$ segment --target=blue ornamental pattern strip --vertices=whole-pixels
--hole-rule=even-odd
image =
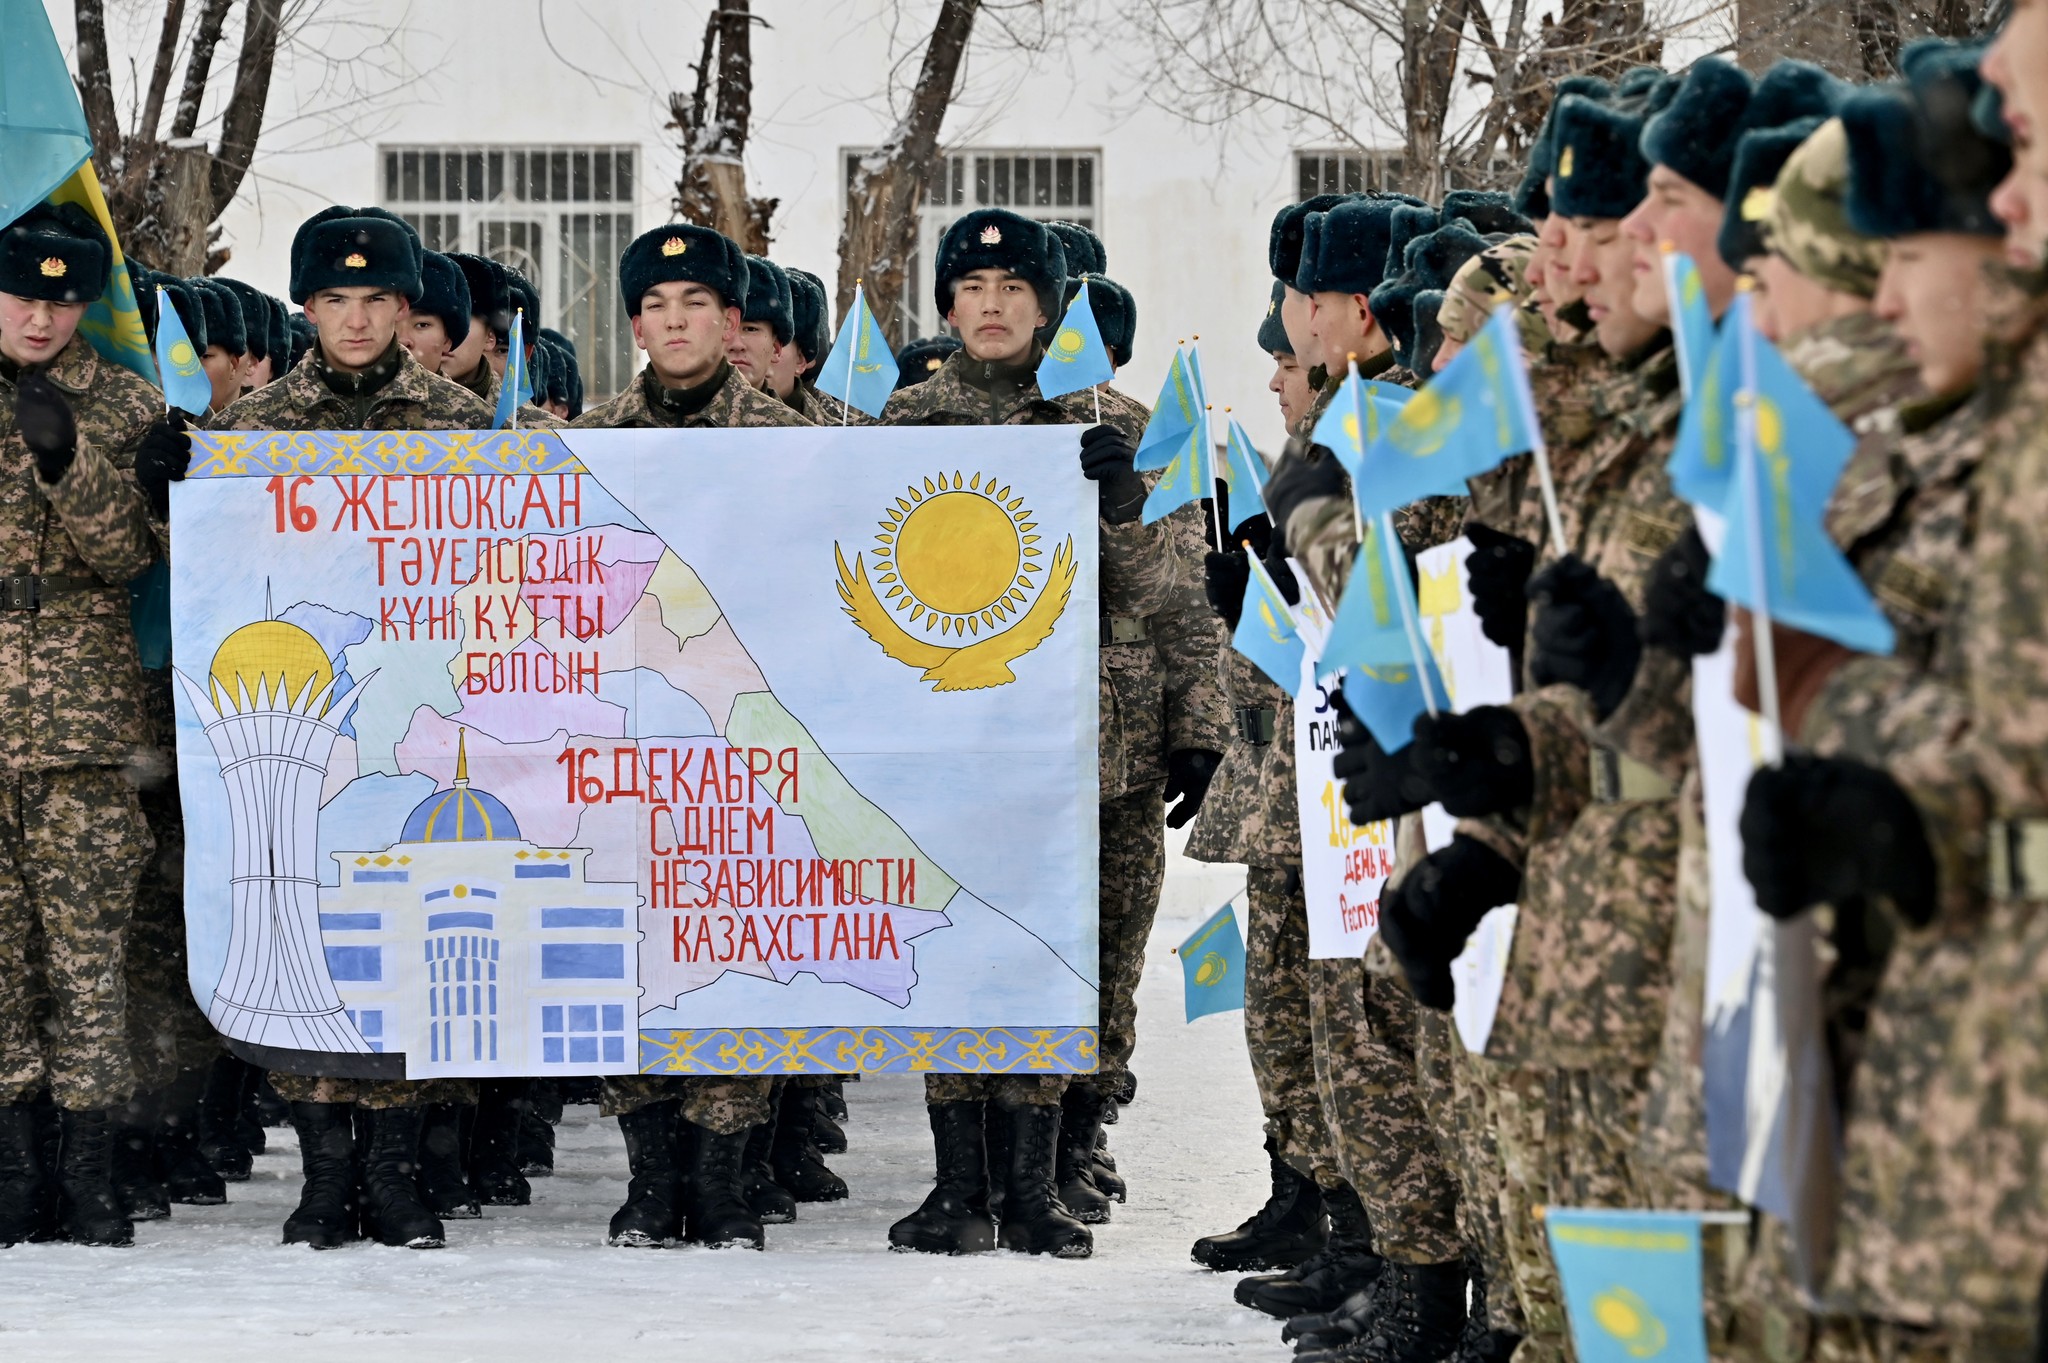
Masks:
[[[190,478],[286,475],[324,476],[358,474],[531,474],[583,472],[582,465],[558,437],[545,429],[515,431],[412,431],[194,432]]]
[[[1097,1071],[1098,1034],[1095,1028],[1058,1027],[934,1028],[711,1029],[688,1031],[648,1031],[640,1033],[640,1073],[704,1075],[835,1073],[1091,1074]]]

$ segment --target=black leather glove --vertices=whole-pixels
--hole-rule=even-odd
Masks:
[[[62,393],[40,369],[22,372],[17,384],[16,419],[23,440],[35,457],[39,481],[52,486],[62,480],[75,458],[77,434],[75,418],[68,402]]]
[[[192,457],[188,418],[183,412],[175,411],[153,423],[145,433],[136,455],[135,476],[155,516],[160,520],[168,519],[168,498],[169,484],[185,479]]]
[[[1325,446],[1306,443],[1298,439],[1291,439],[1264,490],[1264,499],[1271,517],[1274,544],[1283,556],[1288,550],[1286,538],[1288,520],[1303,503],[1318,497],[1347,495],[1348,478],[1333,452]]]
[[[1446,847],[1425,857],[1401,882],[1396,891],[1381,893],[1378,929],[1399,962],[1420,1004],[1447,1011],[1456,999],[1449,968],[1483,917],[1494,908],[1513,902],[1521,887],[1520,871],[1480,841],[1460,834]]]
[[[1102,519],[1113,525],[1127,524],[1140,518],[1148,490],[1142,477],[1134,468],[1135,447],[1128,437],[1106,423],[1087,428],[1081,436],[1080,462],[1084,476],[1098,484],[1099,506]]]
[[[1366,726],[1351,712],[1338,691],[1332,698],[1338,713],[1336,728],[1338,750],[1333,760],[1333,773],[1340,781],[1349,819],[1357,827],[1420,810],[1436,798],[1412,768],[1413,743],[1391,754],[1383,750]]]
[[[1463,714],[1420,715],[1415,722],[1411,764],[1421,785],[1454,816],[1466,819],[1525,808],[1533,799],[1534,773],[1527,730],[1514,710],[1503,706],[1485,706]]]
[[[1201,808],[1211,781],[1222,760],[1221,753],[1203,749],[1180,749],[1169,753],[1167,761],[1167,780],[1164,796],[1168,806],[1166,825],[1177,829],[1192,821]]]
[[[1527,585],[1535,561],[1536,547],[1528,541],[1475,522],[1464,531],[1474,548],[1466,564],[1475,613],[1488,640],[1513,653],[1521,652],[1526,631],[1528,607]]]
[[[1725,633],[1726,603],[1705,587],[1712,560],[1696,526],[1691,526],[1653,565],[1646,586],[1641,633],[1644,644],[1688,658],[1711,654],[1719,648]]]
[[[1851,760],[1794,754],[1775,767],[1760,768],[1751,778],[1740,820],[1744,871],[1764,912],[1782,921],[1822,902],[1840,903],[1860,894],[1887,897],[1905,920],[1919,927],[1933,921],[1937,873],[1922,818],[1910,798],[1886,772]]]
[[[1640,659],[1642,645],[1636,616],[1619,589],[1576,556],[1566,556],[1537,574],[1528,585],[1528,597],[1537,607],[1532,627],[1530,674],[1538,686],[1562,683],[1579,687],[1590,695],[1598,718],[1604,720],[1618,707],[1633,681]]]
[[[1302,599],[1299,584],[1281,548],[1276,543],[1270,545],[1262,557],[1262,563],[1283,598],[1290,607],[1298,606]]]
[[[1229,552],[1208,551],[1205,557],[1205,591],[1211,607],[1234,634],[1240,620],[1251,571],[1246,552],[1240,548]]]

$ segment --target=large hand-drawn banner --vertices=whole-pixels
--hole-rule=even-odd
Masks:
[[[251,1058],[275,1067],[344,1076],[941,1070],[1073,1072],[1095,1068],[1098,731],[1095,494],[1075,470],[1071,429],[925,429],[206,435],[173,502],[175,669],[192,988],[217,1028]]]

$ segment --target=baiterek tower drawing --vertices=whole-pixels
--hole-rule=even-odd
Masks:
[[[270,619],[242,626],[227,637],[215,654],[204,689],[181,671],[177,676],[218,757],[229,800],[233,843],[231,928],[225,965],[206,1009],[221,1034],[240,1041],[297,1050],[369,1054],[371,1049],[348,1018],[329,971],[320,929],[317,845],[320,794],[333,745],[369,678],[335,697],[336,678],[325,650],[310,632],[288,622]]]

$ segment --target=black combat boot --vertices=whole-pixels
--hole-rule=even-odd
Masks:
[[[775,1141],[776,1123],[771,1110],[771,1121],[750,1128],[743,1158],[743,1198],[762,1224],[788,1224],[797,1218],[797,1200],[775,1180],[769,1158]]]
[[[38,1140],[34,1107],[28,1103],[0,1104],[0,1247],[45,1238],[54,1191],[46,1178]]]
[[[1116,1102],[1120,1105],[1128,1105],[1134,1102],[1137,1092],[1138,1082],[1134,1072],[1126,1070],[1115,1097]]]
[[[519,1163],[521,1127],[531,1103],[528,1094],[532,1080],[485,1079],[479,1083],[479,1098],[470,1144],[470,1172],[472,1186],[481,1204],[497,1206],[523,1206],[531,1204],[531,1186]]]
[[[1523,1337],[1519,1332],[1491,1328],[1488,1324],[1488,1283],[1477,1260],[1468,1260],[1467,1268],[1471,1289],[1467,1315],[1457,1348],[1450,1356],[1448,1363],[1508,1363]]]
[[[989,1169],[984,1131],[984,1104],[976,1100],[929,1105],[928,1112],[935,1145],[937,1175],[935,1185],[918,1209],[892,1226],[888,1236],[892,1249],[941,1254],[977,1253],[991,1250],[995,1243],[995,1223],[989,1211]]]
[[[834,1075],[821,1098],[821,1109],[836,1122],[843,1123],[848,1119],[848,1110],[845,1095],[845,1089],[848,1075]]]
[[[1106,1127],[1099,1135],[1096,1148],[1091,1157],[1093,1165],[1092,1177],[1096,1187],[1105,1196],[1116,1202],[1127,1201],[1127,1186],[1119,1174],[1115,1158],[1109,1147]]]
[[[847,1183],[827,1167],[812,1138],[818,1089],[790,1083],[784,1087],[777,1111],[770,1160],[774,1180],[800,1203],[816,1203],[847,1199]]]
[[[715,1248],[730,1247],[765,1249],[763,1226],[743,1198],[741,1167],[748,1134],[746,1130],[721,1135],[683,1120],[684,1174],[683,1210],[684,1240]]]
[[[1056,1165],[1056,1183],[1059,1199],[1073,1217],[1084,1224],[1101,1224],[1111,1220],[1111,1201],[1093,1180],[1094,1155],[1098,1145],[1104,1110],[1111,1102],[1090,1082],[1083,1080],[1070,1084],[1062,1098],[1060,1135]]]
[[[79,1245],[124,1246],[133,1244],[133,1224],[124,1212],[112,1180],[114,1129],[106,1110],[72,1111],[62,1113],[62,1143],[58,1166],[58,1182],[62,1197],[61,1235]]]
[[[682,1172],[678,1155],[678,1104],[671,1100],[646,1105],[617,1118],[625,1139],[630,1175],[627,1200],[610,1220],[608,1244],[625,1247],[664,1247],[681,1235],[680,1212]]]
[[[528,1101],[521,1114],[518,1141],[518,1165],[520,1172],[530,1179],[551,1176],[553,1172],[556,1136],[555,1127],[562,1119],[564,1102],[556,1080],[531,1080],[527,1093]]]
[[[237,1130],[242,1143],[253,1157],[267,1151],[267,1123],[264,1106],[259,1099],[260,1092],[267,1089],[274,1093],[269,1083],[267,1071],[252,1064],[244,1066],[238,1102]]]
[[[269,1072],[252,1068],[252,1080],[248,1093],[248,1111],[260,1128],[281,1128],[291,1125],[290,1105],[278,1094],[269,1076]]]
[[[1370,1332],[1378,1309],[1380,1290],[1387,1280],[1383,1273],[1364,1288],[1353,1293],[1329,1311],[1293,1317],[1283,1326],[1282,1341],[1293,1344],[1298,1355],[1315,1356],[1341,1349]]]
[[[1323,1248],[1284,1273],[1243,1278],[1236,1286],[1233,1297],[1241,1304],[1283,1320],[1312,1313],[1329,1311],[1371,1283],[1380,1273],[1383,1261],[1371,1251],[1370,1223],[1355,1191],[1345,1184],[1324,1193],[1324,1204],[1329,1217],[1329,1233]]]
[[[1297,1355],[1300,1363],[1439,1363],[1458,1347],[1467,1317],[1466,1293],[1467,1275],[1463,1260],[1417,1265],[1386,1261],[1370,1328],[1352,1343],[1323,1355]]]
[[[1055,1189],[1061,1114],[1059,1107],[1048,1105],[1021,1105],[1002,1112],[1010,1136],[998,1244],[1002,1249],[1067,1258],[1084,1258],[1092,1255],[1092,1232],[1063,1209]]]
[[[207,1073],[205,1068],[184,1069],[164,1092],[154,1134],[156,1170],[170,1202],[191,1205],[220,1205],[227,1201],[225,1181],[202,1154],[199,1143],[199,1110]]]
[[[343,1246],[356,1238],[357,1208],[353,1108],[351,1104],[298,1102],[289,1105],[292,1124],[298,1136],[304,1180],[299,1204],[283,1226],[283,1243],[306,1244],[317,1250]]]
[[[358,1120],[368,1125],[367,1141],[363,1144],[360,1204],[363,1233],[388,1246],[423,1249],[445,1246],[445,1226],[421,1200],[418,1183],[424,1118],[423,1108],[356,1109]]]
[[[1242,1273],[1291,1269],[1322,1248],[1328,1235],[1322,1196],[1311,1178],[1296,1171],[1279,1154],[1276,1143],[1269,1137],[1264,1145],[1269,1158],[1271,1189],[1267,1202],[1232,1232],[1197,1239],[1190,1254],[1194,1261],[1214,1271]]]
[[[199,1141],[202,1154],[225,1182],[247,1181],[251,1175],[253,1156],[241,1126],[242,1105],[250,1067],[237,1058],[224,1054],[215,1059],[207,1075],[202,1094],[199,1116]]]
[[[464,1104],[436,1103],[423,1108],[417,1167],[418,1200],[435,1216],[445,1219],[464,1219],[480,1217],[480,1208],[464,1166]]]
[[[832,1084],[814,1090],[815,1100],[813,1107],[812,1143],[821,1154],[826,1155],[847,1153],[848,1141],[841,1123],[845,1108],[843,1098],[838,1096],[838,1080],[836,1076]]]
[[[153,1138],[158,1100],[156,1094],[140,1094],[109,1113],[112,1130],[112,1181],[120,1206],[131,1221],[152,1221],[170,1216],[170,1205],[166,1189],[157,1174]]]

